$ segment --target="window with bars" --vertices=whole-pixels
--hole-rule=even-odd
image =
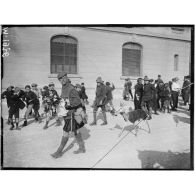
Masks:
[[[179,56],[180,55],[176,54],[174,56],[174,71],[178,71],[179,61]]]
[[[78,43],[76,39],[70,36],[60,35],[58,35],[51,38],[51,73],[67,72],[69,74],[77,74],[77,47]]]
[[[140,76],[141,57],[142,47],[142,46],[136,43],[135,43],[129,42],[131,43],[127,43],[123,44],[122,51],[122,75],[125,76]]]

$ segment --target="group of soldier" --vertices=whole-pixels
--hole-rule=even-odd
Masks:
[[[164,83],[160,75],[157,76],[159,77],[155,81],[154,79],[150,79],[146,76],[145,75],[144,79],[140,78],[137,79],[137,83],[134,88],[135,90],[134,97],[133,99],[132,90],[132,83],[129,78],[125,80],[124,90],[123,94],[123,98],[124,100],[128,100],[130,96],[134,101],[134,106],[135,110],[139,109],[143,109],[148,111],[149,116],[148,120],[152,118],[152,114],[154,111],[154,114],[158,115],[158,110],[164,112],[167,110],[168,113],[171,113],[171,109],[173,111],[177,111],[178,105],[178,98],[181,93],[184,103],[184,105],[189,104],[189,110],[190,108],[190,76],[185,76],[182,88],[180,86],[178,82],[180,80],[176,77],[172,79],[173,80],[166,83]]]
[[[62,156],[62,152],[69,138],[69,133],[73,132],[80,148],[74,153],[76,154],[85,152],[85,148],[81,133],[77,130],[84,126],[87,122],[87,117],[85,105],[88,104],[88,96],[86,95],[84,83],[72,85],[71,82],[66,73],[58,73],[58,79],[62,86],[61,94],[60,97],[55,89],[55,84],[50,82],[48,86],[44,86],[40,92],[38,89],[37,84],[33,83],[32,85],[25,85],[25,92],[18,87],[9,86],[2,94],[1,97],[7,99],[7,104],[9,108],[9,114],[8,121],[11,125],[10,131],[15,128],[13,118],[15,116],[16,129],[20,130],[19,125],[19,110],[26,108],[24,119],[23,127],[28,125],[28,119],[33,109],[34,113],[35,121],[40,122],[42,120],[39,112],[40,106],[40,97],[42,97],[42,103],[46,120],[45,125],[42,129],[47,129],[49,122],[52,117],[55,117],[57,127],[58,126],[62,125],[58,115],[58,108],[61,101],[63,100],[66,113],[63,117],[64,121],[63,134],[59,147],[55,153],[50,155],[54,158],[58,158]],[[167,83],[162,82],[161,75],[158,75],[158,79],[154,81],[145,76],[144,79],[140,78],[137,79],[137,83],[134,88],[135,89],[134,98],[132,92],[132,84],[130,79],[126,79],[125,82],[123,96],[124,100],[128,100],[129,94],[134,101],[134,106],[135,110],[142,109],[148,113],[148,120],[152,118],[152,113],[157,114],[157,110],[165,111],[166,108],[169,113],[170,111],[170,106],[173,111],[177,111],[178,99],[179,94],[181,91],[184,102],[184,104],[189,103],[190,89],[190,76],[185,77],[183,87],[181,89],[178,83],[178,78],[173,78],[171,82]],[[96,80],[97,85],[96,88],[96,95],[92,106],[93,108],[93,122],[89,125],[97,125],[97,112],[100,107],[103,117],[103,121],[102,125],[106,125],[108,124],[106,115],[107,105],[111,114],[115,115],[116,111],[113,104],[113,97],[112,93],[115,88],[114,84],[111,85],[109,82],[104,83],[104,82],[100,76]]]

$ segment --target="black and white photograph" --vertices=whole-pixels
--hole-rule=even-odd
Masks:
[[[118,24],[97,25],[93,24],[83,25],[1,25],[1,169],[10,170],[36,169],[91,170],[194,170],[193,164],[194,90],[194,25],[148,25]]]

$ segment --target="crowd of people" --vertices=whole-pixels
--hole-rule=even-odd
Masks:
[[[134,101],[134,106],[135,110],[140,109],[147,109],[150,117],[148,118],[150,119],[152,118],[152,114],[154,111],[154,114],[159,115],[158,111],[163,112],[168,111],[166,112],[171,113],[171,111],[177,111],[178,105],[178,98],[181,94],[184,102],[184,105],[189,104],[189,111],[190,109],[190,76],[185,76],[184,79],[183,85],[181,88],[179,84],[179,79],[176,77],[172,79],[173,80],[166,83],[164,83],[160,75],[157,76],[159,77],[155,80],[154,79],[150,79],[146,76],[145,75],[144,79],[140,78],[137,79],[137,83],[134,88],[135,90],[134,97],[133,99],[132,92],[132,83],[130,79],[126,79],[125,82],[123,96],[124,100],[127,100],[131,97]]]
[[[81,135],[78,130],[87,123],[87,114],[85,105],[89,104],[84,83],[73,85],[68,77],[66,73],[58,73],[58,79],[62,86],[61,95],[59,95],[55,89],[55,83],[50,83],[39,91],[38,86],[35,82],[31,86],[27,84],[23,90],[18,87],[10,86],[0,95],[2,99],[7,98],[7,105],[9,109],[8,114],[8,123],[11,124],[10,131],[15,128],[13,116],[15,119],[16,129],[20,130],[19,124],[20,110],[26,108],[24,118],[23,127],[28,126],[28,120],[30,115],[34,115],[35,121],[42,123],[42,115],[45,115],[45,124],[43,129],[47,129],[51,118],[55,118],[56,122],[56,126],[62,125],[59,115],[59,109],[60,105],[66,111],[64,115],[60,115],[63,116],[64,120],[63,134],[60,145],[56,152],[52,154],[52,157],[57,158],[62,155],[62,151],[66,144],[69,138],[69,131],[74,132],[79,148],[75,153],[85,153],[85,147]],[[178,83],[179,79],[177,77],[172,79],[169,83],[164,83],[160,74],[156,80],[150,79],[146,75],[143,79],[139,77],[135,86],[134,87],[134,97],[132,91],[132,83],[130,79],[125,79],[123,98],[127,102],[131,97],[134,102],[134,109],[137,110],[141,109],[148,113],[148,120],[152,119],[152,113],[159,115],[158,111],[165,112],[177,111],[178,105],[178,98],[181,94],[185,105],[188,103],[190,108],[190,76],[185,76],[182,89]],[[93,121],[90,125],[97,125],[97,112],[100,107],[103,117],[103,121],[102,125],[108,125],[106,113],[108,110],[113,116],[117,114],[113,104],[113,95],[112,93],[115,88],[114,84],[109,82],[104,82],[100,76],[96,80],[97,85],[95,92],[95,99],[92,106],[93,110]],[[42,105],[44,109],[44,113],[40,114],[40,106]],[[60,104],[63,100],[64,104]]]

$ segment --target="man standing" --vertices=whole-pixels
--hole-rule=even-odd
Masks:
[[[160,94],[159,96],[160,90],[161,90],[159,86],[162,85],[163,81],[161,78],[161,75],[158,75],[157,81],[156,79],[155,81],[157,92],[157,107],[159,110],[161,106],[160,105]]]
[[[96,116],[98,108],[101,108],[103,116],[104,123],[103,121],[102,125],[107,125],[106,111],[105,107],[106,101],[106,89],[105,85],[104,85],[101,77],[98,77],[96,80],[97,86],[96,91],[96,95],[93,107],[93,113],[94,121],[89,125],[93,125],[92,126],[97,124],[97,120]]]
[[[179,78],[177,77],[173,79],[172,86],[172,96],[171,94],[172,97],[173,105],[172,109],[173,111],[177,111],[178,103],[178,99],[180,88],[181,90],[179,83],[178,84]]]
[[[142,98],[143,90],[142,78],[138,78],[137,80],[137,84],[135,86],[135,91],[134,100],[134,104],[135,110],[140,109],[141,109],[141,102]]]
[[[163,80],[161,79],[161,75],[158,75],[158,77],[156,81],[155,79],[155,84],[156,82],[158,86],[159,83],[163,83]]]
[[[142,99],[141,106],[143,110],[148,112],[149,115],[148,120],[152,119],[152,103],[153,91],[155,91],[155,90],[154,86],[149,83],[149,79],[146,75],[144,79],[143,94]]]
[[[75,119],[75,113],[77,110],[78,109],[82,109],[81,98],[80,100],[79,94],[72,84],[70,83],[66,73],[59,73],[58,75],[58,79],[62,85],[62,89],[61,98],[63,98],[65,100],[66,104],[65,108],[69,111],[68,112],[66,116],[64,118],[65,124],[63,128],[63,135],[61,139],[61,143],[56,152],[50,155],[54,158],[58,158],[62,156],[63,154],[63,152],[62,152],[69,139],[69,132],[74,132],[75,137],[79,146],[79,148],[78,150],[74,152],[74,154],[85,153],[85,148],[81,133],[77,130],[83,127],[85,123],[83,121],[79,122]]]

